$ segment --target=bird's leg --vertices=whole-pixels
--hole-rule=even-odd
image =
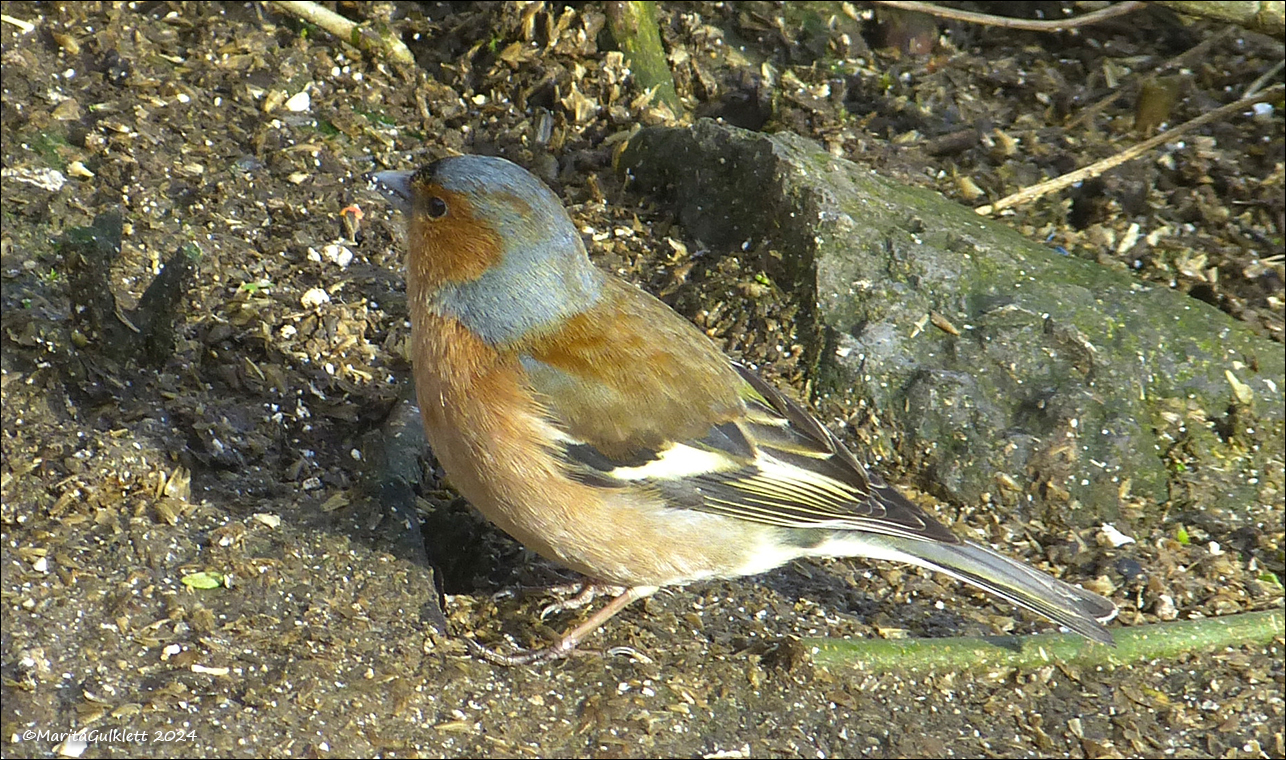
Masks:
[[[571,580],[564,580],[569,576],[557,571],[557,578],[549,583],[538,583],[534,585],[527,585],[520,581],[518,586],[501,589],[491,596],[495,600],[522,597],[526,597],[533,594],[564,596],[583,592],[586,585],[592,583],[590,579],[575,573],[575,578]]]
[[[577,586],[566,590],[559,589],[559,593],[568,593],[577,592],[571,598],[555,601],[543,608],[540,614],[541,621],[553,614],[569,610],[578,609],[592,603],[596,595],[608,593],[619,596],[627,591],[625,587],[599,583],[586,579]]]
[[[545,662],[568,657],[584,638],[600,627],[632,602],[651,595],[657,591],[657,586],[635,586],[627,589],[582,623],[566,633],[555,643],[542,649],[533,650],[512,655],[505,655],[484,647],[471,639],[465,637],[465,642],[471,654],[494,664],[505,666],[524,665]]]
[[[540,619],[544,620],[553,614],[565,611],[578,609],[592,602],[597,595],[606,594],[617,596],[625,591],[626,587],[598,582],[586,577],[577,580],[555,585],[507,588],[493,594],[492,599],[497,600],[538,593],[545,596],[570,597],[550,603],[541,610]]]

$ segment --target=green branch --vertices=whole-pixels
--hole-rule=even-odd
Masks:
[[[853,640],[826,638],[805,638],[802,643],[817,665],[828,668],[854,668],[867,671],[977,671],[1012,668],[1031,669],[1055,662],[1084,666],[1118,666],[1151,659],[1166,659],[1185,654],[1248,645],[1261,645],[1286,636],[1286,614],[1280,609],[1218,617],[1114,629],[1116,647],[1101,646],[1074,634],[1044,634],[1025,636],[898,640]]]
[[[617,46],[624,55],[638,87],[644,91],[655,90],[654,100],[670,109],[675,118],[680,118],[684,113],[684,108],[678,96],[659,33],[655,2],[632,1],[628,2],[607,2],[605,8],[610,32]]]

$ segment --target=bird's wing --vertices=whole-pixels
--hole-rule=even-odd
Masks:
[[[818,528],[860,531],[953,543],[959,542],[956,536],[866,468],[843,446],[836,436],[795,403],[744,366],[732,364],[746,385],[746,414],[737,425],[756,452],[741,472],[698,475],[696,486],[704,500],[698,509],[790,528]]]
[[[865,468],[823,425],[748,369],[729,360],[698,330],[655,299],[623,284],[602,310],[600,320],[590,311],[556,334],[527,346],[521,356],[531,384],[561,435],[555,444],[575,477],[606,487],[646,487],[658,491],[672,507],[698,510],[789,529],[859,531],[953,543],[960,539]]]

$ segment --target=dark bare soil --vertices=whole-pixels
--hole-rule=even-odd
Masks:
[[[726,346],[804,396],[806,379],[790,348],[791,303],[763,292],[761,273],[729,251],[704,251],[663,205],[622,185],[611,159],[636,125],[675,121],[640,92],[607,35],[600,3],[337,3],[342,14],[392,25],[418,58],[414,69],[359,52],[263,3],[3,3],[3,196],[0,262],[2,436],[0,739],[6,757],[46,756],[78,749],[37,731],[99,730],[85,756],[1078,756],[1284,757],[1282,642],[1109,670],[1051,666],[1036,671],[922,676],[831,673],[789,653],[792,637],[948,636],[1046,628],[951,582],[898,567],[851,562],[797,563],[762,577],[674,590],[624,612],[571,660],[535,668],[498,669],[474,659],[434,622],[442,583],[449,630],[505,646],[540,643],[579,613],[538,620],[548,596],[519,590],[567,579],[491,528],[451,493],[427,454],[411,478],[424,529],[383,501],[384,433],[410,375],[397,220],[359,179],[372,168],[415,166],[454,152],[501,154],[532,169],[562,194],[598,261],[659,294]],[[690,112],[753,129],[795,131],[899,181],[933,187],[971,207],[1115,153],[1146,136],[1233,100],[1283,57],[1281,41],[1152,9],[1074,34],[1045,35],[959,25],[878,27],[864,5],[750,3],[661,3],[661,28],[679,93]],[[1281,104],[1214,124],[1068,193],[1021,207],[1007,219],[1027,236],[1213,304],[1277,341],[1283,341],[1284,131]],[[1194,471],[1219,466],[1193,452],[1183,464],[1134,551],[1102,566],[1101,580],[1122,607],[1122,626],[1280,607],[1284,508],[1281,467],[1264,474],[1267,522],[1216,520]],[[119,213],[121,250],[70,247],[68,241]],[[1072,563],[1029,542],[1012,552],[1059,573]],[[144,294],[166,264],[174,303]],[[1007,12],[1063,13],[1062,3],[1022,3]],[[1089,526],[1080,537],[1091,553],[1105,534]]]

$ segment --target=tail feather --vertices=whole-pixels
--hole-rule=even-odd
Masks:
[[[1117,615],[1116,604],[1101,595],[1073,586],[982,546],[971,542],[949,543],[893,536],[866,534],[849,534],[835,542],[848,550],[834,553],[901,561],[938,571],[995,595],[1013,604],[1045,617],[1089,639],[1111,646],[1115,645],[1111,632],[1102,624]],[[831,546],[828,554],[841,546]]]

